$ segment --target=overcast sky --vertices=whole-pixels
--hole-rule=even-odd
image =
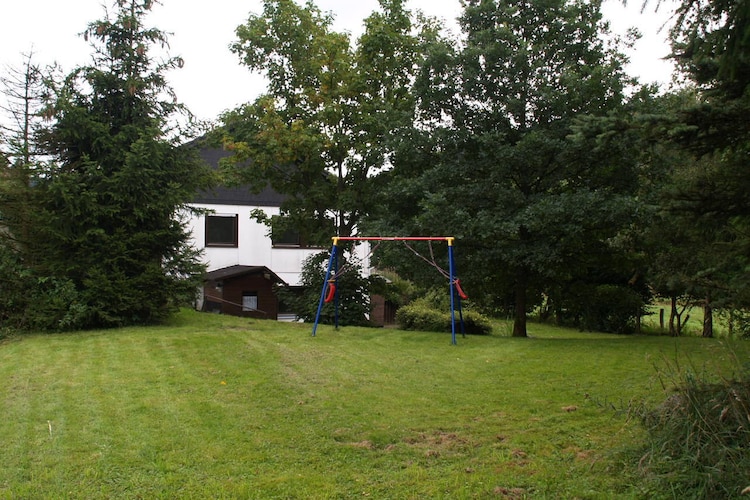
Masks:
[[[262,0],[161,0],[147,19],[150,25],[170,33],[170,54],[184,58],[185,67],[167,75],[180,100],[199,118],[212,121],[222,112],[255,99],[264,89],[262,78],[250,73],[227,48],[235,40],[234,29],[247,19],[249,13],[261,13]],[[110,6],[111,0],[4,0],[0,12],[0,68],[21,67],[22,53],[33,51],[36,64],[59,63],[65,72],[90,60],[91,48],[78,36],[90,22],[104,17],[104,4]],[[630,27],[638,27],[644,36],[629,55],[631,59],[629,73],[640,78],[642,82],[669,82],[672,67],[661,59],[669,52],[665,41],[666,31],[658,32],[669,15],[668,2],[658,12],[654,12],[655,2],[651,2],[644,13],[640,12],[642,0],[630,0],[625,8],[620,0],[605,0],[604,11],[615,33],[622,34]],[[316,4],[324,11],[331,11],[336,19],[335,28],[356,34],[360,33],[363,18],[378,7],[377,0],[316,0]],[[453,23],[460,10],[459,0],[409,0],[408,6]]]

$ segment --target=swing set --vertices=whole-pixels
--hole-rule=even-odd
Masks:
[[[454,245],[455,237],[332,237],[333,244],[330,255],[312,332],[315,337],[324,303],[334,303],[335,311],[335,329],[339,328],[339,307],[338,278],[347,270],[345,265],[342,269],[338,268],[339,243],[347,241],[360,242],[378,242],[368,253],[368,256],[374,252],[382,242],[391,241],[400,241],[418,257],[434,267],[449,281],[452,345],[456,345],[456,319],[455,312],[458,311],[461,333],[465,338],[465,330],[461,305],[461,300],[466,300],[468,297],[461,287],[460,281],[456,276],[456,269],[454,257]],[[432,245],[433,241],[446,241],[448,250],[448,268],[447,272],[436,263],[433,252]],[[409,243],[417,241],[428,241],[431,260],[417,252]]]

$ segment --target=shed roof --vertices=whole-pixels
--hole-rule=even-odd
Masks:
[[[218,281],[237,278],[248,275],[266,273],[268,273],[273,281],[286,285],[288,284],[281,278],[267,267],[263,266],[235,265],[207,272],[204,276],[204,281]]]

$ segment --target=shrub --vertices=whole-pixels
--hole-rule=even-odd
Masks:
[[[730,331],[736,336],[747,339],[750,338],[750,311],[743,309],[737,309],[729,311],[729,319]]]
[[[353,257],[339,256],[340,269],[347,265],[348,271],[340,275],[338,282],[339,304],[339,325],[344,326],[370,326],[368,315],[370,307],[370,281],[361,276],[361,263]],[[329,255],[326,251],[309,256],[304,262],[301,276],[302,288],[300,292],[284,287],[277,288],[277,294],[282,301],[296,313],[297,317],[307,322],[314,322],[316,317],[323,283],[325,278]],[[319,320],[320,324],[335,324],[335,303],[323,303]]]
[[[452,331],[450,310],[434,308],[431,303],[432,297],[429,293],[427,296],[416,300],[410,304],[399,308],[396,314],[396,319],[401,329],[408,330],[447,332]],[[492,331],[492,326],[490,320],[477,312],[464,309],[463,314],[464,329],[467,334],[489,335]],[[456,320],[458,321],[458,312],[456,312]]]
[[[409,303],[417,297],[419,293],[418,287],[411,281],[403,278],[395,272],[391,270],[382,270],[375,274],[371,275],[371,293],[381,295],[388,301],[400,307],[401,306]]]
[[[634,290],[625,286],[610,284],[581,284],[572,288],[563,301],[564,317],[564,322],[572,324],[584,330],[624,334],[635,332],[636,319],[642,312],[644,308],[644,299]]]
[[[683,374],[678,389],[656,408],[642,414],[642,421],[648,433],[648,451],[641,461],[646,473],[647,483],[652,484],[655,491],[670,491],[675,498],[717,498],[738,497],[750,482],[750,372],[745,370],[743,375],[735,379],[712,382],[691,373]]]
[[[42,330],[57,331],[78,329],[85,321],[87,314],[86,307],[81,304],[80,295],[70,280],[35,276],[32,270],[24,266],[20,254],[0,241],[0,338],[6,337],[16,331],[31,330]]]
[[[82,329],[88,325],[91,314],[90,309],[82,303],[80,294],[70,280],[51,278],[39,278],[36,287],[31,294],[32,298],[26,312],[30,328],[35,330],[56,331],[65,331]]]
[[[33,288],[34,281],[29,270],[23,264],[21,257],[4,240],[0,238],[0,325],[7,330],[25,327],[25,311],[28,306],[29,296],[29,290]]]
[[[399,308],[396,313],[396,319],[400,327],[405,330],[434,331],[451,331],[450,319],[450,315],[439,311],[417,301],[413,303]]]
[[[489,335],[492,333],[492,324],[489,318],[473,310],[467,310],[463,312],[463,320],[466,334]]]

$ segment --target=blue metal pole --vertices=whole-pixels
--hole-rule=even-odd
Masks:
[[[331,272],[332,267],[333,263],[336,258],[337,248],[338,242],[338,238],[333,238],[333,245],[332,247],[326,274],[323,284],[321,294],[314,324],[312,332],[312,336],[315,336],[321,313],[323,306],[326,290]]]
[[[334,318],[334,326],[337,331],[339,328],[339,313],[340,299],[338,283],[339,266],[338,263],[338,255],[334,264],[334,270],[336,278],[334,278],[334,284],[336,288],[334,296],[334,311],[335,309]]]
[[[456,346],[455,310],[454,305],[455,286],[454,283],[455,278],[454,275],[453,243],[453,238],[448,238],[448,247],[449,269],[449,276],[450,300],[451,318],[452,340],[452,344]]]

